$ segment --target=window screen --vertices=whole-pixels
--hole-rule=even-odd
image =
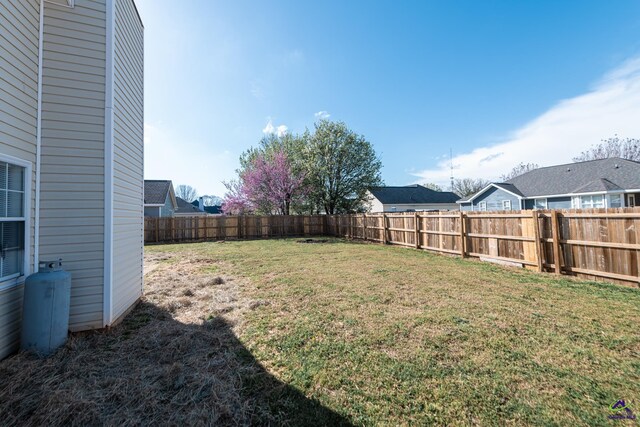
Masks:
[[[0,162],[0,281],[23,275],[24,257],[25,209],[25,168],[4,162]]]

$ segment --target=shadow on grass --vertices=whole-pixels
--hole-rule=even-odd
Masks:
[[[109,331],[76,335],[51,358],[41,359],[27,353],[22,353],[0,362],[0,425],[146,425],[150,424],[194,425],[350,425],[348,420],[269,374],[238,340],[227,323],[218,316],[199,325],[181,323],[174,320],[169,312],[147,302],[142,302],[119,326]]]

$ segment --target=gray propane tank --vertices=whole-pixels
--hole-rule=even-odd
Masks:
[[[21,340],[21,349],[33,351],[45,356],[49,355],[66,342],[68,333],[71,281],[71,274],[62,269],[62,259],[55,261],[40,262],[38,272],[27,277],[24,288],[23,314]]]

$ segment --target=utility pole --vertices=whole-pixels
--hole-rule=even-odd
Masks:
[[[452,158],[452,148],[450,148],[450,191],[454,192],[453,191],[454,187],[453,165]]]

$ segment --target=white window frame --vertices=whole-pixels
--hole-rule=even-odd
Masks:
[[[534,201],[533,209],[547,209],[548,207],[548,199],[546,198],[535,198]],[[538,205],[544,206],[542,207],[538,207]]]
[[[604,194],[591,194],[593,195],[588,195],[576,196],[579,204],[577,208],[584,209],[596,209],[605,208],[607,204],[606,203],[606,198]],[[596,206],[595,198],[597,197],[601,198],[602,206]]]
[[[505,210],[512,210],[512,207],[511,200],[502,200],[502,209]]]
[[[628,206],[631,207],[636,207],[635,194],[629,194],[628,197],[628,202],[629,200]]]
[[[624,201],[624,194],[620,193],[615,193],[617,194],[608,194],[606,198],[606,203],[608,208],[618,208],[623,207],[625,206]],[[613,198],[619,198],[619,206],[613,206]]]
[[[19,218],[0,218],[1,222],[23,220],[25,225],[24,235],[23,274],[17,277],[7,279],[0,282],[0,292],[9,289],[23,283],[25,279],[31,272],[31,220],[32,214],[31,210],[32,188],[31,189],[33,179],[32,168],[32,162],[21,159],[0,153],[0,161],[24,168],[24,199],[23,197],[24,216]]]
[[[480,201],[477,206],[479,211],[486,211],[487,209],[486,205],[486,201]]]

